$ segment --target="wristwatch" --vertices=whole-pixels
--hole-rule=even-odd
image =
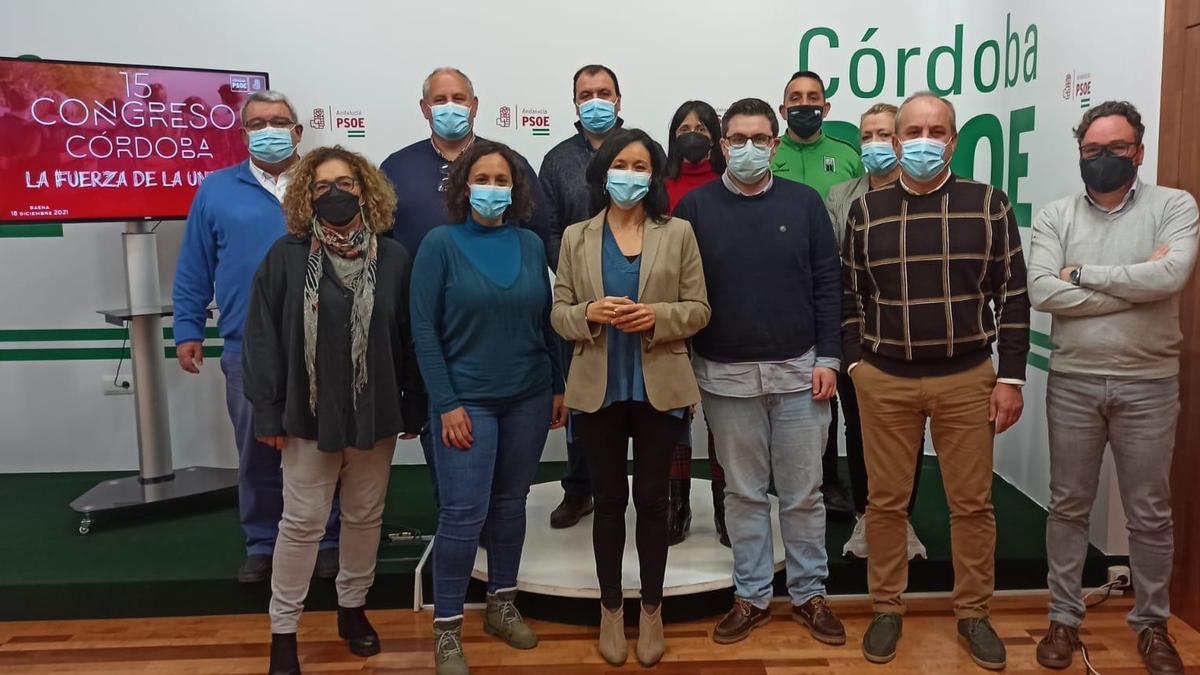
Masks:
[[[1080,281],[1081,267],[1077,267],[1069,274],[1070,283],[1076,286],[1080,286]]]

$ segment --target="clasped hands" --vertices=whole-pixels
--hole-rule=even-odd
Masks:
[[[586,310],[586,319],[591,323],[602,325],[610,325],[626,333],[637,333],[650,331],[654,328],[656,317],[654,309],[648,305],[634,302],[628,297],[607,296],[601,300],[588,303]]]

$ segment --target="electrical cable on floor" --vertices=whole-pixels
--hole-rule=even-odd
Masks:
[[[1086,609],[1092,609],[1106,602],[1111,596],[1114,589],[1128,587],[1129,583],[1129,579],[1124,575],[1119,575],[1117,578],[1101,586],[1094,589],[1083,596],[1083,601]],[[1091,662],[1087,648],[1081,639],[1078,642],[1081,654],[1088,673],[1091,675],[1101,675]],[[1100,592],[1104,593],[1103,597],[1091,604],[1088,604],[1088,598]]]

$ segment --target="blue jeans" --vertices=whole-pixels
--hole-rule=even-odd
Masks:
[[[744,398],[724,397],[702,392],[704,412],[715,438],[718,459],[726,474],[725,502],[726,522],[734,557],[734,582],[736,595],[765,610],[771,600],[774,571],[770,503],[767,494],[773,473],[779,504],[780,529],[785,548],[788,591],[793,604],[798,605],[825,593],[824,582],[828,573],[825,540],[825,511],[820,489],[822,481],[822,461],[831,415],[828,401],[814,401],[810,390],[795,393]]]
[[[241,354],[224,351],[219,362],[226,379],[226,396],[228,412],[234,428],[239,455],[238,489],[240,522],[246,537],[247,555],[272,555],[283,510],[283,487],[281,465],[281,452],[256,440],[253,425],[253,407],[244,394]],[[336,494],[320,549],[338,547],[340,529],[340,507]]]
[[[487,586],[489,592],[515,588],[526,530],[526,500],[530,485],[536,473],[551,423],[552,391],[548,390],[518,401],[502,404],[464,404],[472,425],[473,445],[466,451],[443,444],[440,415],[432,414],[430,426],[440,498],[439,522],[433,550],[435,620],[462,616],[465,597],[481,534],[485,531],[489,578]]]

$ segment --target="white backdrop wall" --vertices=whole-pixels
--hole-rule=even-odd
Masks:
[[[860,112],[877,100],[896,102],[922,88],[945,88],[958,108],[961,153],[978,141],[973,167],[957,168],[1005,188],[1025,219],[1047,201],[1080,189],[1071,129],[1086,106],[1112,97],[1138,104],[1149,125],[1142,179],[1155,180],[1163,18],[1163,3],[1109,0],[1007,1],[928,0],[820,3],[789,0],[609,2],[601,13],[585,3],[544,0],[442,4],[349,0],[336,4],[304,0],[272,5],[223,0],[194,4],[142,1],[45,0],[11,5],[0,27],[0,52],[49,58],[269,71],[272,86],[291,95],[307,127],[303,146],[339,142],[380,162],[391,152],[430,133],[417,107],[422,78],[435,66],[454,65],[472,76],[481,102],[475,128],[482,135],[512,144],[536,166],[546,151],[575,130],[569,78],[578,66],[595,61],[613,67],[620,79],[625,124],[646,129],[664,144],[670,115],[681,101],[699,97],[722,109],[738,97],[758,96],[777,106],[788,75],[804,65],[827,76],[834,119],[856,123]],[[0,412],[0,471],[127,470],[136,465],[132,396],[103,396],[103,382],[117,367],[112,360],[44,360],[47,349],[119,347],[121,342],[83,333],[23,334],[11,331],[102,328],[96,309],[125,304],[119,224],[64,225],[62,237],[0,239]],[[198,378],[171,370],[168,380],[176,464],[232,465],[235,459],[218,364],[211,358]],[[1035,343],[1022,422],[1000,438],[996,471],[1043,505],[1048,499],[1044,391],[1049,319],[1034,316]],[[182,223],[168,222],[158,228],[163,291],[168,298]],[[351,138],[332,124],[342,116],[362,117],[366,137]],[[418,461],[420,449],[412,442],[398,452],[398,461]],[[549,444],[546,459],[562,458],[561,435]],[[325,113],[325,129],[312,128],[316,109]],[[1137,49],[1112,49],[1110,35]]]

